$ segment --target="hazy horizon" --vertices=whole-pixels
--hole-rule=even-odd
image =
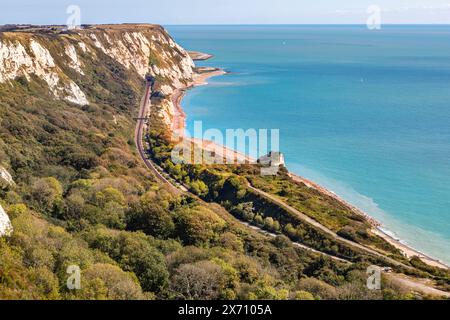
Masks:
[[[148,22],[121,22],[89,23],[85,23],[81,25],[109,25],[120,24],[139,25],[143,24],[156,25],[160,25],[164,27],[176,26],[180,27],[185,26],[343,26],[366,26],[366,24],[360,23],[295,23],[265,23],[251,23],[247,24],[243,23],[233,23],[211,24],[194,24],[196,23],[188,24],[164,24]],[[387,23],[383,26],[450,26],[450,23]],[[65,24],[38,24],[23,22],[25,23],[10,23],[0,24],[0,26],[12,25],[16,25],[49,26],[65,26]]]
[[[222,25],[265,24],[269,25],[286,24],[295,24],[318,25],[325,24],[338,25],[342,24],[355,25],[365,25],[370,15],[370,7],[376,5],[380,11],[382,24],[450,24],[450,0],[379,0],[375,2],[371,0],[348,0],[337,3],[331,0],[319,0],[314,3],[310,3],[305,0],[279,0],[276,4],[269,0],[250,0],[244,1],[230,0],[225,3],[212,3],[206,0],[194,0],[187,2],[179,0],[168,0],[164,1],[146,0],[111,1],[101,0],[96,1],[80,0],[76,1],[70,0],[43,0],[38,2],[31,0],[18,0],[14,2],[0,0],[2,8],[0,15],[0,24],[66,24],[68,16],[67,8],[72,5],[79,6],[81,13],[81,24],[132,23],[152,23],[164,25]]]

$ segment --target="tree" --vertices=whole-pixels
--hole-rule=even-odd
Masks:
[[[224,232],[220,237],[220,242],[223,247],[238,252],[243,252],[244,250],[244,245],[242,241],[238,236],[233,233],[229,232]]]
[[[256,260],[247,256],[242,256],[236,260],[235,267],[238,271],[239,272],[239,276],[242,282],[250,284],[254,284],[259,277],[262,272],[261,267]]]
[[[286,300],[289,298],[289,291],[283,288],[279,289],[276,288],[271,285],[271,278],[267,278],[265,279],[259,280],[256,284],[254,289],[249,294],[249,300]]]
[[[225,198],[232,198],[243,199],[245,196],[247,191],[246,190],[246,181],[245,179],[235,175],[232,175],[224,182],[223,187],[223,192],[225,196]]]
[[[239,203],[234,209],[234,210],[238,216],[242,217],[245,221],[251,221],[253,220],[255,216],[253,202],[247,202],[245,203]]]
[[[169,212],[165,210],[156,203],[149,205],[141,202],[140,204],[134,206],[126,216],[127,224],[127,229],[134,231],[138,231],[140,230],[149,235],[164,239],[168,238],[174,233],[175,227],[172,216]]]
[[[268,230],[272,231],[274,226],[274,222],[273,218],[269,217],[266,217],[264,220],[264,225]]]
[[[254,219],[255,224],[259,226],[263,226],[264,224],[264,220],[262,216],[258,214],[257,214]]]
[[[155,248],[150,244],[149,240],[145,234],[139,232],[135,233],[121,232],[115,237],[111,237],[111,241],[108,245],[109,250],[108,254],[115,260],[116,260],[125,271],[131,271],[136,274],[144,291],[158,293],[166,288],[168,284],[168,278],[169,276],[165,262],[164,256]]]
[[[220,296],[225,299],[229,299],[236,296],[234,292],[237,288],[239,284],[239,274],[237,270],[230,264],[222,259],[218,258],[212,258],[212,262],[220,266],[222,275],[220,285]]]
[[[207,195],[209,191],[208,187],[203,181],[199,180],[195,180],[190,183],[190,188],[193,193],[199,196],[205,196]]]
[[[292,297],[296,300],[314,300],[314,296],[310,293],[305,291],[300,291],[302,290],[294,292],[294,297]]]
[[[293,238],[296,234],[296,230],[293,226],[293,225],[289,223],[290,224],[287,224],[284,228],[285,231],[287,235],[291,238]]]
[[[112,202],[114,202],[118,204],[123,205],[125,204],[125,198],[123,194],[118,190],[112,187],[107,187],[101,191],[96,193],[95,198],[97,205],[104,207],[107,203]]]
[[[65,200],[66,207],[62,217],[59,217],[68,220],[80,220],[83,214],[86,202],[84,198],[78,193],[71,193]]]
[[[95,300],[102,300],[106,299],[117,300],[141,300],[145,298],[136,276],[134,274],[125,272],[116,266],[108,264],[95,264],[87,269],[82,271],[82,285],[80,290],[69,291],[67,294],[67,298],[72,299]]]
[[[102,216],[101,223],[111,228],[119,229],[123,229],[126,227],[125,216],[125,211],[124,206],[123,206],[118,203],[114,201],[112,201],[105,204],[103,209],[104,215]]]
[[[93,153],[86,150],[80,151],[79,152],[79,148],[71,148],[75,150],[71,150],[69,148],[63,156],[64,158],[62,163],[74,167],[77,171],[81,171],[83,169],[90,169],[95,167],[99,164],[99,160],[97,156]]]
[[[330,300],[334,300],[338,298],[338,294],[334,287],[320,280],[313,278],[302,278],[298,283],[296,288],[301,291],[309,292],[319,299]]]
[[[19,203],[20,204],[15,204],[8,207],[7,211],[10,218],[10,219],[14,219],[14,218],[27,212],[27,208],[25,204]]]
[[[225,227],[225,221],[219,217],[216,213],[203,206],[198,206],[191,208],[182,208],[177,211],[178,233],[183,241],[188,244],[196,244],[198,245],[210,242],[218,237],[218,233]]]
[[[60,297],[58,290],[58,281],[55,275],[49,270],[45,268],[29,268],[23,265],[22,259],[23,259],[21,250],[17,247],[8,245],[5,240],[0,238],[0,280],[0,300],[38,299],[36,300],[53,299],[59,299]]]
[[[276,220],[275,219],[273,226],[273,231],[278,232],[282,229],[281,228],[280,223]]]
[[[339,300],[376,300],[382,299],[382,292],[375,290],[369,290],[367,287],[365,282],[356,281],[352,281],[341,286],[337,289]]]
[[[37,179],[33,184],[31,190],[31,195],[34,201],[38,208],[42,211],[50,212],[53,211],[54,206],[57,200],[62,198],[63,190],[61,185],[59,181],[52,177]]]
[[[211,300],[216,299],[219,297],[222,278],[222,272],[220,266],[210,261],[203,261],[192,264],[186,264],[182,265],[176,270],[174,275],[171,280],[171,291],[178,297],[188,300]]]

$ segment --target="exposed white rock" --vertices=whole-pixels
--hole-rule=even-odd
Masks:
[[[5,40],[6,41],[0,41],[0,83],[9,80],[14,79],[19,76],[23,75],[28,76],[24,70],[33,67],[33,61],[26,51],[23,45],[19,42],[13,43],[9,41]]]
[[[32,39],[29,42],[29,48],[32,54],[31,56],[27,51],[25,45],[17,41],[0,40],[0,83],[5,81],[12,80],[20,76],[24,76],[29,80],[32,73],[47,83],[50,90],[56,98],[62,98],[73,103],[84,105],[89,104],[85,95],[78,86],[74,82],[64,75],[60,68],[56,65],[51,53],[36,40]],[[66,53],[70,58],[72,66],[76,68],[80,68],[80,64],[74,46],[66,48]],[[63,79],[59,76],[62,75]]]
[[[148,63],[148,58],[150,55],[150,44],[147,38],[141,32],[125,32],[122,39],[116,39],[112,42],[111,38],[105,34],[105,38],[108,43],[102,43],[95,34],[89,34],[90,38],[94,41],[94,45],[100,49],[106,54],[123,65],[128,69],[133,67],[143,78],[149,70]]]
[[[74,45],[70,44],[65,47],[65,52],[67,56],[68,56],[70,60],[69,65],[71,68],[75,70],[79,73],[83,75],[84,75],[84,71],[83,73],[81,62],[79,61],[77,53]]]
[[[49,51],[40,44],[31,38],[30,47],[34,55],[33,64],[33,68],[30,68],[26,71],[29,73],[33,73],[45,81],[46,81],[50,88],[50,89],[56,97],[60,97],[59,96],[57,88],[60,78],[56,72],[52,71],[55,67],[54,60]]]
[[[0,236],[9,236],[12,232],[12,226],[8,216],[3,209],[1,205],[0,206]],[[0,186],[10,185],[14,185],[14,182],[11,175],[10,174],[4,167],[0,166]]]
[[[181,87],[192,80],[194,63],[190,56],[182,47],[175,43],[171,37],[164,33],[155,33],[144,30],[116,32],[114,34],[104,30],[79,33],[83,40],[76,45],[65,43],[63,50],[69,66],[83,75],[84,64],[79,53],[83,52],[95,56],[95,50],[90,49],[95,46],[129,70],[135,70],[142,78],[148,73],[165,77],[171,80],[171,85],[162,87],[162,92],[167,95],[172,94],[174,88]],[[0,82],[11,80],[23,75],[30,81],[30,75],[35,75],[46,82],[54,96],[81,105],[89,104],[85,94],[75,82],[67,76],[57,64],[49,50],[42,45],[39,40],[32,37],[28,40],[18,40],[5,38],[0,41]],[[150,54],[157,54],[163,62],[159,66],[154,65],[150,67],[149,60]]]
[[[193,69],[195,66],[193,61],[186,51],[182,48],[177,45],[176,49],[180,53],[179,56],[181,59],[178,63],[169,65],[164,67],[153,65],[151,72],[155,75],[159,75],[171,79],[174,87],[182,87],[183,85],[182,81],[188,81],[192,79],[193,73]],[[153,50],[158,50],[156,46],[154,46]],[[166,60],[170,61],[170,58]]]
[[[79,42],[78,45],[83,52],[86,53],[86,52],[90,52],[90,51],[84,42]]]
[[[4,186],[9,185],[9,186],[14,185],[14,181],[10,173],[2,166],[0,166],[0,186]]]
[[[55,67],[55,65],[54,60],[49,51],[45,48],[39,43],[33,39],[31,39],[30,46],[35,56],[35,60],[39,65],[40,67],[45,68],[51,68]]]
[[[89,105],[89,102],[84,93],[79,87],[77,84],[72,81],[70,81],[68,85],[65,89],[66,94],[65,99],[66,100],[75,104],[80,105]]]
[[[13,230],[10,220],[8,216],[1,205],[0,206],[0,237],[3,236],[9,236],[12,234]]]
[[[106,55],[107,53],[107,51],[106,50],[98,39],[96,35],[94,34],[90,34],[89,37],[94,41],[94,45],[98,48],[100,48]]]
[[[166,99],[161,102],[161,107],[159,111],[159,115],[166,126],[170,127],[172,124],[172,120],[175,114],[175,107],[171,99]]]
[[[161,93],[163,93],[165,95],[171,95],[174,91],[172,87],[168,85],[162,85],[161,88]]]
[[[59,81],[58,75],[50,70],[55,67],[54,61],[48,50],[44,48],[37,42],[32,39],[30,42],[30,48],[34,56],[35,57],[30,56],[23,45],[18,42],[13,43],[8,41],[4,41],[0,42],[0,82],[16,79],[19,76],[24,76],[28,79],[30,79],[29,75],[34,74],[46,81],[53,93],[57,95],[56,87]]]
[[[102,50],[106,54],[123,65],[127,69],[134,68],[140,76],[144,77],[149,72],[154,75],[160,75],[171,79],[175,88],[182,86],[182,81],[187,81],[191,79],[193,74],[194,62],[186,51],[169,37],[161,35],[147,37],[144,32],[124,32],[121,38],[115,38],[112,40],[106,33],[103,39],[103,43],[97,35],[93,33],[88,35],[93,41],[95,46]],[[149,58],[152,51],[158,53],[165,62],[165,66],[155,66],[149,67]],[[168,46],[174,50],[164,50]],[[173,59],[175,56],[179,59],[174,62]]]

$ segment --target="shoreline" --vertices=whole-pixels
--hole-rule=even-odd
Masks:
[[[333,198],[359,215],[363,216],[372,226],[370,231],[401,251],[404,256],[410,259],[415,256],[419,257],[424,263],[430,266],[450,270],[450,266],[443,262],[415,249],[401,240],[394,237],[388,234],[389,231],[385,229],[381,223],[362,210],[351,204],[326,188],[312,181],[290,172],[289,175],[294,182],[304,183],[305,185]],[[182,99],[188,90],[200,86],[208,85],[207,80],[213,77],[228,74],[225,70],[219,68],[199,67],[191,83],[184,87],[175,89],[172,98],[176,113],[173,119],[172,128],[177,135],[183,137],[185,128],[186,115],[181,105]],[[236,151],[210,141],[198,141],[198,139],[190,138],[191,143],[195,144],[204,150],[217,152],[222,149],[222,153],[218,152],[223,158],[227,157],[231,154],[234,160],[239,159],[246,163],[256,163],[256,161],[247,156]],[[199,52],[194,52],[197,56],[195,61],[202,61],[207,60],[213,56],[211,55]]]
[[[422,261],[426,264],[433,267],[437,267],[443,269],[450,269],[448,265],[443,262],[424,253],[414,248],[409,245],[404,243],[401,239],[397,239],[387,233],[391,231],[388,231],[381,226],[370,231],[375,234],[382,238],[389,243],[394,246],[398,249],[408,258],[418,257]]]
[[[449,269],[449,266],[437,259],[433,258],[403,242],[402,240],[390,235],[391,232],[384,227],[383,224],[378,221],[365,212],[351,204],[333,192],[314,182],[303,177],[290,173],[288,174],[294,181],[303,183],[309,187],[317,190],[331,197],[358,214],[363,216],[372,226],[370,231],[374,234],[382,238],[387,242],[401,251],[404,256],[410,259],[415,256],[419,257],[422,261],[428,265],[444,269]]]
[[[184,132],[185,129],[186,115],[181,105],[182,99],[188,90],[196,87],[208,85],[207,80],[213,77],[228,74],[225,70],[218,68],[203,67],[197,69],[192,82],[185,87],[177,88],[172,95],[172,102],[175,108],[175,113],[172,122],[172,129],[176,137],[186,138]],[[255,163],[257,161],[244,154],[209,140],[203,140],[193,137],[189,137],[189,142],[195,145],[199,148],[208,151],[225,160],[225,163]],[[194,59],[197,60],[206,60],[204,59]]]

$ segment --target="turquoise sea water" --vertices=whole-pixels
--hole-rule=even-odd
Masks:
[[[280,128],[280,149],[286,156],[288,168],[293,172],[318,182],[365,211],[383,223],[384,227],[411,246],[450,264],[450,26],[387,26],[379,31],[371,31],[362,26],[168,26],[168,30],[181,45],[188,49],[212,53],[216,57],[199,65],[223,67],[232,73],[210,80],[210,85],[190,90],[182,105],[188,115],[187,128],[192,130],[194,120],[202,120],[204,128],[232,129],[241,128]]]

